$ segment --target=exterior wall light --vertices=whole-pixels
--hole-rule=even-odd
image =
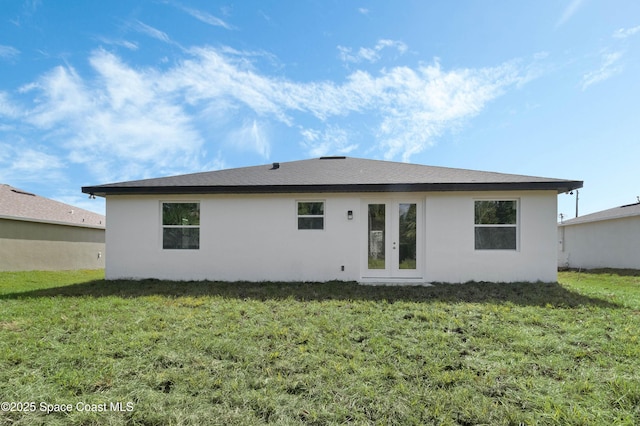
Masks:
[[[348,220],[352,220],[353,218],[353,212],[352,210],[348,210],[347,215]]]

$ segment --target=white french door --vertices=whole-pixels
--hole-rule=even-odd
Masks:
[[[417,200],[368,200],[363,203],[363,210],[366,214],[366,235],[365,254],[363,264],[363,278],[422,278],[423,274],[422,269],[422,204]]]

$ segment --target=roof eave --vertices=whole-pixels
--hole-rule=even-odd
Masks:
[[[202,185],[192,186],[92,186],[82,187],[82,193],[100,196],[115,195],[204,194],[258,194],[281,193],[328,193],[332,192],[341,193],[372,192],[424,192],[497,191],[546,190],[554,190],[561,194],[582,187],[583,181],[551,181],[549,182],[492,182],[432,183],[404,183],[382,184],[343,184],[303,185],[260,185],[210,186]]]

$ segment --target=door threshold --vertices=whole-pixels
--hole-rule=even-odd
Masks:
[[[432,284],[428,282],[425,282],[424,278],[374,278],[362,277],[358,283],[364,285],[378,285],[401,286],[432,286]]]

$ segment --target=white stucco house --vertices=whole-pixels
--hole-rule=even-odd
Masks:
[[[582,187],[581,181],[535,177],[343,157],[321,158],[177,176],[83,187],[82,192],[106,198],[107,232],[106,279],[131,278],[153,278],[178,280],[317,281],[340,280],[366,282],[404,283],[489,281],[497,282],[536,281],[554,282],[557,278],[557,194]]]
[[[640,269],[640,202],[597,212],[561,222],[558,226],[558,263],[559,267],[583,269],[610,268],[619,268]]]

